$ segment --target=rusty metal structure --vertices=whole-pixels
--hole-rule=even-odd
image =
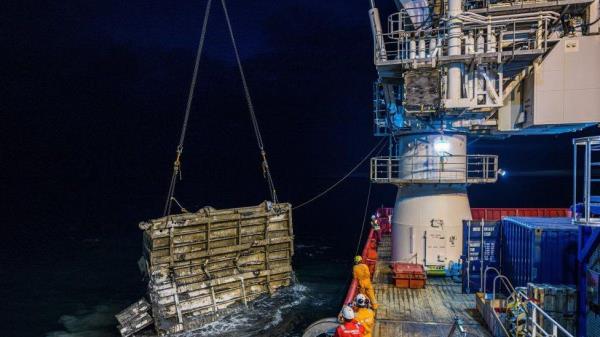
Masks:
[[[129,336],[151,325],[157,336],[175,335],[195,330],[208,323],[242,308],[261,296],[272,294],[279,288],[290,285],[293,279],[292,265],[293,243],[291,204],[274,204],[264,202],[256,206],[218,210],[211,207],[205,207],[194,213],[184,213],[141,222],[139,226],[143,233],[143,255],[140,265],[148,278],[149,305],[143,299],[116,316],[120,322],[119,329],[123,336]]]

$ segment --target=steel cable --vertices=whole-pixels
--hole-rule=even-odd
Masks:
[[[272,200],[274,203],[278,203],[276,191],[270,170],[264,145],[259,126],[250,94],[249,89],[236,42],[233,32],[232,27],[225,0],[221,0],[222,5],[230,37],[234,51],[243,87],[248,108],[250,114],[255,135],[262,159],[263,174],[267,181],[268,187],[270,191]]]
[[[360,246],[361,243],[364,230],[366,221],[367,221],[367,217],[368,209],[370,201],[370,197],[373,183],[369,182],[368,194],[367,195],[364,211],[363,219],[359,237],[357,243],[355,254],[355,256],[357,256],[359,252]]]
[[[375,145],[359,162],[359,163],[354,166],[350,171],[339,180],[315,196],[297,206],[293,207],[293,211],[294,210],[298,209],[320,198],[336,187],[344,181],[362,165],[380,146],[387,138],[382,138],[380,142]],[[378,153],[383,149],[383,145],[379,150]]]
[[[176,151],[176,159],[174,163],[173,170],[167,197],[164,208],[163,216],[170,214],[178,174],[181,178],[181,157],[182,153],[192,104],[197,80],[199,65],[206,35],[208,20],[212,2],[212,0],[208,0],[205,11],[201,33],[200,39],[198,45],[195,61],[193,73],[189,89],[184,118],[178,145]]]

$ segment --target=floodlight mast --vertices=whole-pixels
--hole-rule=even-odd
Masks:
[[[393,222],[392,245],[392,260],[423,263],[428,270],[442,270],[460,257],[462,248],[462,221],[471,219],[467,188],[469,184],[494,183],[506,171],[499,169],[497,155],[467,155],[467,136],[494,136],[556,134],[581,129],[599,123],[600,116],[600,67],[596,66],[600,53],[600,36],[598,32],[598,0],[558,0],[529,2],[500,0],[493,3],[477,0],[396,0],[397,11],[388,16],[386,25],[382,25],[379,11],[372,0],[369,12],[373,35],[374,61],[379,76],[374,86],[374,135],[390,138],[391,146],[387,156],[371,158],[371,180],[376,183],[390,183],[398,186]]]

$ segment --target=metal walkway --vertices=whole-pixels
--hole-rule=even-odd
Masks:
[[[461,294],[461,285],[445,277],[429,278],[425,289],[398,289],[392,283],[392,271],[390,267],[391,249],[391,236],[385,235],[378,249],[379,257],[373,283],[380,307],[377,312],[374,333],[374,337],[447,337],[456,316],[464,321],[464,327],[470,336],[490,337],[491,336],[475,306],[475,299],[473,294]]]

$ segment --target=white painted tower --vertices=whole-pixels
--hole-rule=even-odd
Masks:
[[[466,176],[462,163],[466,154],[466,135],[445,135],[427,134],[425,135],[412,135],[401,138],[400,150],[405,158],[412,158],[403,166],[405,179],[417,179],[426,182],[414,184],[398,184],[398,192],[394,208],[392,257],[394,261],[414,261],[431,267],[435,266],[444,267],[449,260],[461,254],[462,244],[462,220],[471,218],[465,182]],[[439,184],[434,181],[456,180],[457,183]]]
[[[396,156],[372,158],[371,179],[375,182],[396,184],[398,189],[392,222],[392,261],[420,263],[426,266],[430,272],[436,270],[443,271],[451,261],[456,261],[462,252],[462,221],[471,219],[470,207],[466,188],[469,183],[494,182],[497,178],[497,157],[489,155],[466,156],[466,134],[412,133],[398,138],[395,148]]]

